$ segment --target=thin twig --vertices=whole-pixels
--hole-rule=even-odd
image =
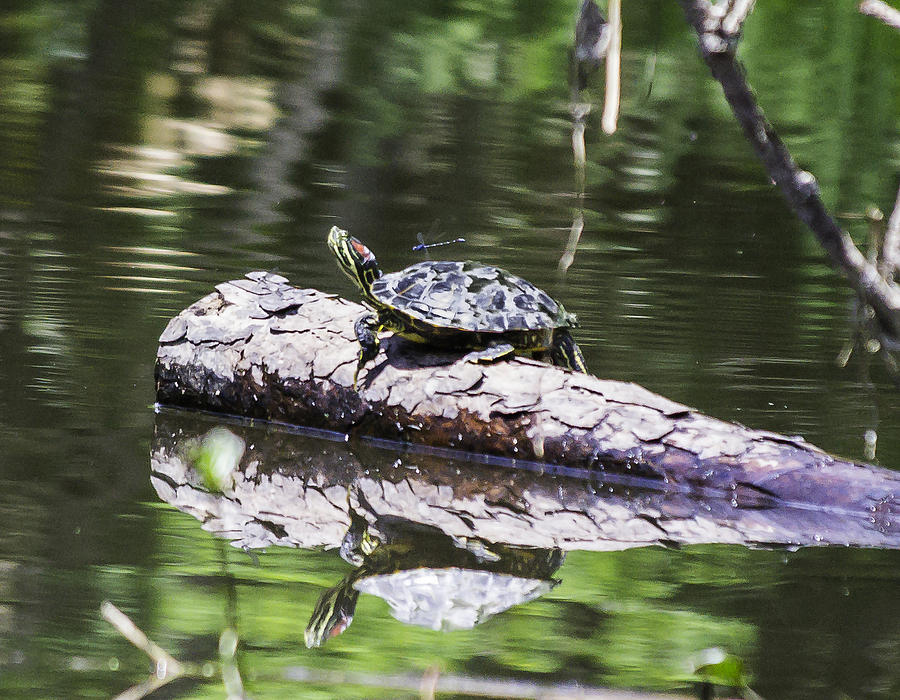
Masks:
[[[572,140],[573,158],[579,195],[583,195],[585,186],[586,151],[585,136],[585,119],[590,110],[590,104],[575,104],[573,107],[573,125]]]
[[[723,32],[712,5],[706,0],[680,0],[688,21],[696,31],[702,55],[714,77],[722,86],[724,94],[746,136],[764,165],[770,178],[778,185],[789,204],[800,219],[809,227],[831,258],[840,268],[860,295],[872,306],[883,328],[894,337],[900,338],[900,290],[890,285],[856,247],[850,237],[829,214],[820,196],[818,184],[813,175],[800,169],[793,160],[785,145],[765,117],[746,81],[742,67],[735,57],[735,45]]]
[[[722,31],[731,36],[735,37],[740,34],[744,22],[754,6],[754,0],[734,0],[731,7],[722,20]]]
[[[101,606],[101,615],[130,642],[136,647],[147,654],[156,665],[156,676],[161,679],[165,679],[183,674],[183,666],[173,657],[147,637],[145,633],[134,624],[131,619],[109,601],[104,601]]]
[[[610,43],[606,57],[606,75],[604,107],[601,120],[601,127],[606,134],[611,134],[616,131],[620,99],[621,40],[622,34],[621,0],[609,0],[608,8],[609,18]]]
[[[586,176],[585,120],[590,111],[591,105],[587,103],[574,103],[572,107],[573,122],[572,145],[577,188],[577,203],[568,241],[565,249],[558,263],[558,272],[562,278],[573,263],[584,225],[584,207]]]
[[[583,209],[579,209],[576,214],[571,227],[570,234],[565,250],[558,264],[558,271],[561,276],[564,276],[573,263],[580,239],[583,232],[584,222]]]
[[[426,669],[422,677],[419,689],[420,700],[434,700],[438,681],[440,674],[440,669],[437,665],[433,665]]]
[[[238,641],[237,633],[233,627],[228,627],[220,634],[219,645],[219,651],[223,683],[225,687],[227,700],[243,700],[246,696],[236,660]]]
[[[160,679],[155,675],[151,675],[149,679],[139,684],[130,687],[121,693],[115,696],[114,700],[141,700],[151,694],[171,681],[174,678]]]
[[[885,225],[883,212],[876,206],[868,207],[864,217],[868,225],[867,230],[866,257],[870,263],[877,264],[881,258],[883,249]]]
[[[142,683],[132,686],[118,695],[114,700],[141,700],[161,687],[193,670],[193,668],[182,664],[147,637],[145,633],[137,627],[131,619],[109,601],[104,601],[101,605],[101,615],[108,622],[122,635],[137,648],[146,653],[155,664],[155,673]]]
[[[900,30],[900,11],[880,0],[863,0],[859,6],[859,11],[864,14],[877,18],[893,28]]]

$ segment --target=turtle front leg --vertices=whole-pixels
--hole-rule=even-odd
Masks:
[[[357,339],[361,346],[358,357],[358,361],[353,380],[353,385],[354,391],[357,387],[358,375],[363,366],[368,362],[375,358],[378,352],[380,341],[378,334],[383,325],[375,315],[371,314],[365,314],[355,322],[354,329]]]
[[[589,373],[579,347],[567,329],[562,328],[557,330],[554,334],[550,351],[551,362],[555,365],[565,367],[583,373]]]

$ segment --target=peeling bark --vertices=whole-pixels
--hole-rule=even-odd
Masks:
[[[455,354],[431,353],[392,336],[384,338],[380,354],[360,375],[359,392],[351,387],[358,349],[352,326],[364,309],[360,305],[315,290],[294,288],[278,276],[254,271],[244,279],[225,283],[171,320],[160,339],[156,370],[159,403],[231,414],[519,460],[568,466],[600,474],[619,473],[648,478],[658,483],[726,495],[739,506],[765,505],[773,499],[871,513],[877,527],[890,527],[899,511],[900,475],[885,469],[849,462],[830,455],[796,437],[788,437],[711,418],[633,384],[601,379],[519,357],[490,365],[474,364]]]

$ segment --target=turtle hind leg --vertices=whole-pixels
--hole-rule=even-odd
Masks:
[[[473,351],[467,354],[464,358],[467,362],[483,364],[493,363],[509,357],[515,354],[515,348],[509,343],[502,343],[500,344],[490,345],[482,349]]]
[[[365,314],[356,321],[354,327],[355,334],[361,347],[359,352],[357,365],[353,379],[353,389],[357,388],[359,372],[365,364],[375,358],[379,350],[380,340],[378,334],[384,324],[374,314]]]
[[[584,358],[579,347],[567,329],[558,329],[554,334],[553,341],[550,350],[550,357],[553,364],[559,366],[568,368],[583,373],[588,373]]]

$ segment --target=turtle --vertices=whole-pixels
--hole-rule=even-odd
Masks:
[[[552,364],[587,373],[583,356],[570,331],[577,323],[576,317],[545,292],[531,283],[500,268],[469,261],[421,261],[394,273],[383,274],[372,251],[358,239],[334,225],[329,232],[327,242],[341,269],[359,288],[365,305],[372,309],[355,322],[354,330],[361,347],[353,382],[355,389],[360,370],[378,354],[381,330],[389,330],[407,340],[443,349],[470,350],[469,359],[478,362],[493,362],[515,353],[541,357],[548,353]]]
[[[375,595],[387,601],[395,618],[402,622],[437,630],[468,629],[513,606],[528,602],[552,590],[561,581],[552,577],[566,557],[561,550],[520,547],[451,537],[431,527],[401,520],[388,524],[374,532],[365,520],[351,511],[351,525],[341,543],[340,556],[355,567],[341,582],[324,592],[315,605],[304,634],[307,647],[318,647],[345,631],[352,623],[360,593]]]

